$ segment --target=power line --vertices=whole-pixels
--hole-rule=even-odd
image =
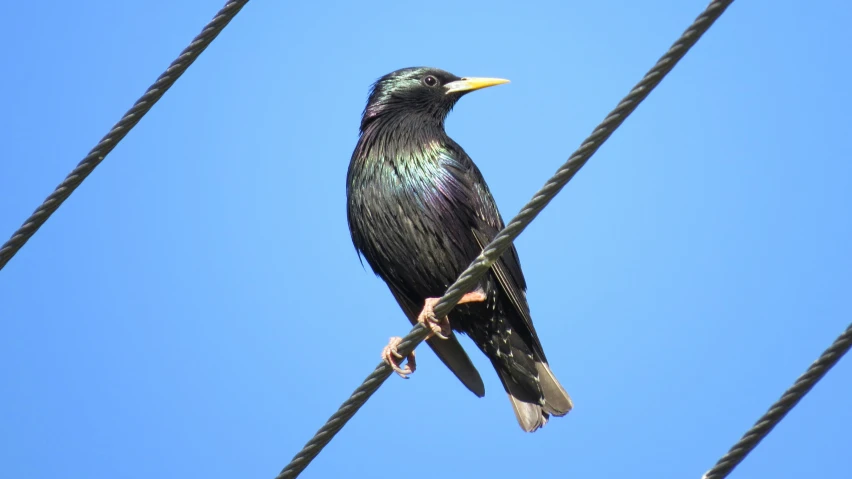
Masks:
[[[158,78],[103,138],[46,199],[0,249],[0,271],[11,259],[86,178],[104,159],[177,80],[238,13],[249,0],[230,0],[216,15]]]
[[[504,228],[450,287],[434,308],[435,316],[440,318],[447,315],[465,293],[470,291],[498,258],[509,248],[514,240],[558,193],[597,150],[652,91],[734,0],[715,0],[707,8],[660,59],[654,66],[567,160],[556,173],[508,225]],[[291,479],[297,477],[391,374],[391,367],[382,362],[355,391],[349,398],[281,472],[275,479]],[[426,329],[418,323],[398,346],[399,353],[405,357],[426,337]]]
[[[739,464],[773,429],[849,350],[852,345],[852,323],[847,328],[833,343],[781,397],[729,451],[708,472],[704,474],[703,479],[722,479],[728,476]]]

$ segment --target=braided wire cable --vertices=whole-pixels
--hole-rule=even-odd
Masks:
[[[744,435],[709,471],[704,474],[703,479],[722,479],[728,476],[742,461],[774,428],[852,347],[852,323],[847,328],[821,356],[795,382]]]
[[[249,0],[229,0],[225,5],[158,78],[101,140],[46,199],[0,249],[0,271],[85,179],[104,159],[190,66],[228,24]]]
[[[507,226],[495,237],[449,289],[434,307],[435,316],[440,318],[447,315],[465,293],[470,291],[493,264],[511,245],[514,240],[558,193],[598,149],[663,79],[687,52],[721,15],[734,0],[714,0],[639,82],[559,169],[556,173]],[[275,479],[291,479],[297,477],[389,376],[392,371],[390,366],[382,362],[355,391],[320,429],[316,434],[280,473]],[[418,323],[398,346],[399,353],[406,357],[426,336],[427,330]]]

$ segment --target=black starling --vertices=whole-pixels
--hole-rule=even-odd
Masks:
[[[451,330],[446,318],[436,320],[431,310],[437,299],[505,225],[480,171],[463,149],[444,132],[444,119],[461,96],[471,91],[508,82],[490,78],[461,78],[436,68],[404,68],[382,77],[373,86],[360,124],[360,137],[349,164],[347,179],[348,223],[355,247],[385,282],[413,325],[419,321],[432,329],[428,344],[469,390],[481,398],[485,394],[482,379],[452,331],[467,334],[491,361],[510,399],[521,428],[531,433],[546,423],[550,415],[563,416],[573,407],[571,399],[552,373],[532,323],[526,297],[526,284],[514,246],[493,265],[474,291],[465,296],[451,314]],[[398,338],[392,338],[382,357],[402,376],[414,371],[413,355],[405,369],[399,367]]]

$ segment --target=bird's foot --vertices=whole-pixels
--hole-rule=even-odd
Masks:
[[[436,336],[441,339],[447,340],[451,332],[451,328],[448,317],[444,317],[440,319],[436,318],[434,312],[435,305],[439,302],[440,298],[427,298],[423,309],[418,317],[417,321],[425,326],[430,331],[426,339]],[[472,292],[464,295],[457,304],[462,304],[474,302],[484,302],[487,298],[485,294],[478,292]]]
[[[407,362],[404,368],[400,367],[399,363],[404,357],[399,353],[397,348],[402,341],[402,337],[391,337],[387,346],[383,348],[381,356],[383,361],[390,365],[395,372],[405,379],[416,370],[415,354],[413,350],[407,357]]]

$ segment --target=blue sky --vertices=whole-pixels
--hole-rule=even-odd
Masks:
[[[464,75],[509,77],[513,83],[466,96],[447,120],[448,133],[478,162],[506,219],[511,218],[705,6],[705,2],[432,2],[252,2],[0,274],[0,462],[9,478],[273,477],[374,367],[387,338],[410,329],[385,286],[357,260],[346,226],[344,180],[368,87],[378,76],[404,66],[431,65]],[[849,3],[742,1],[734,5],[516,243],[527,278],[533,318],[553,369],[575,401],[575,410],[531,436],[520,431],[496,376],[484,357],[464,341],[485,380],[487,396],[478,400],[460,385],[427,348],[420,351],[417,373],[408,382],[392,377],[305,472],[303,477],[490,477],[700,477],[848,324],[852,273],[852,180],[848,46],[852,44]],[[14,2],[4,9],[0,115],[3,167],[0,177],[0,242],[6,239],[141,94],[223,4],[220,0],[153,3],[92,0],[87,2]],[[852,360],[845,358],[731,476],[848,478]]]

